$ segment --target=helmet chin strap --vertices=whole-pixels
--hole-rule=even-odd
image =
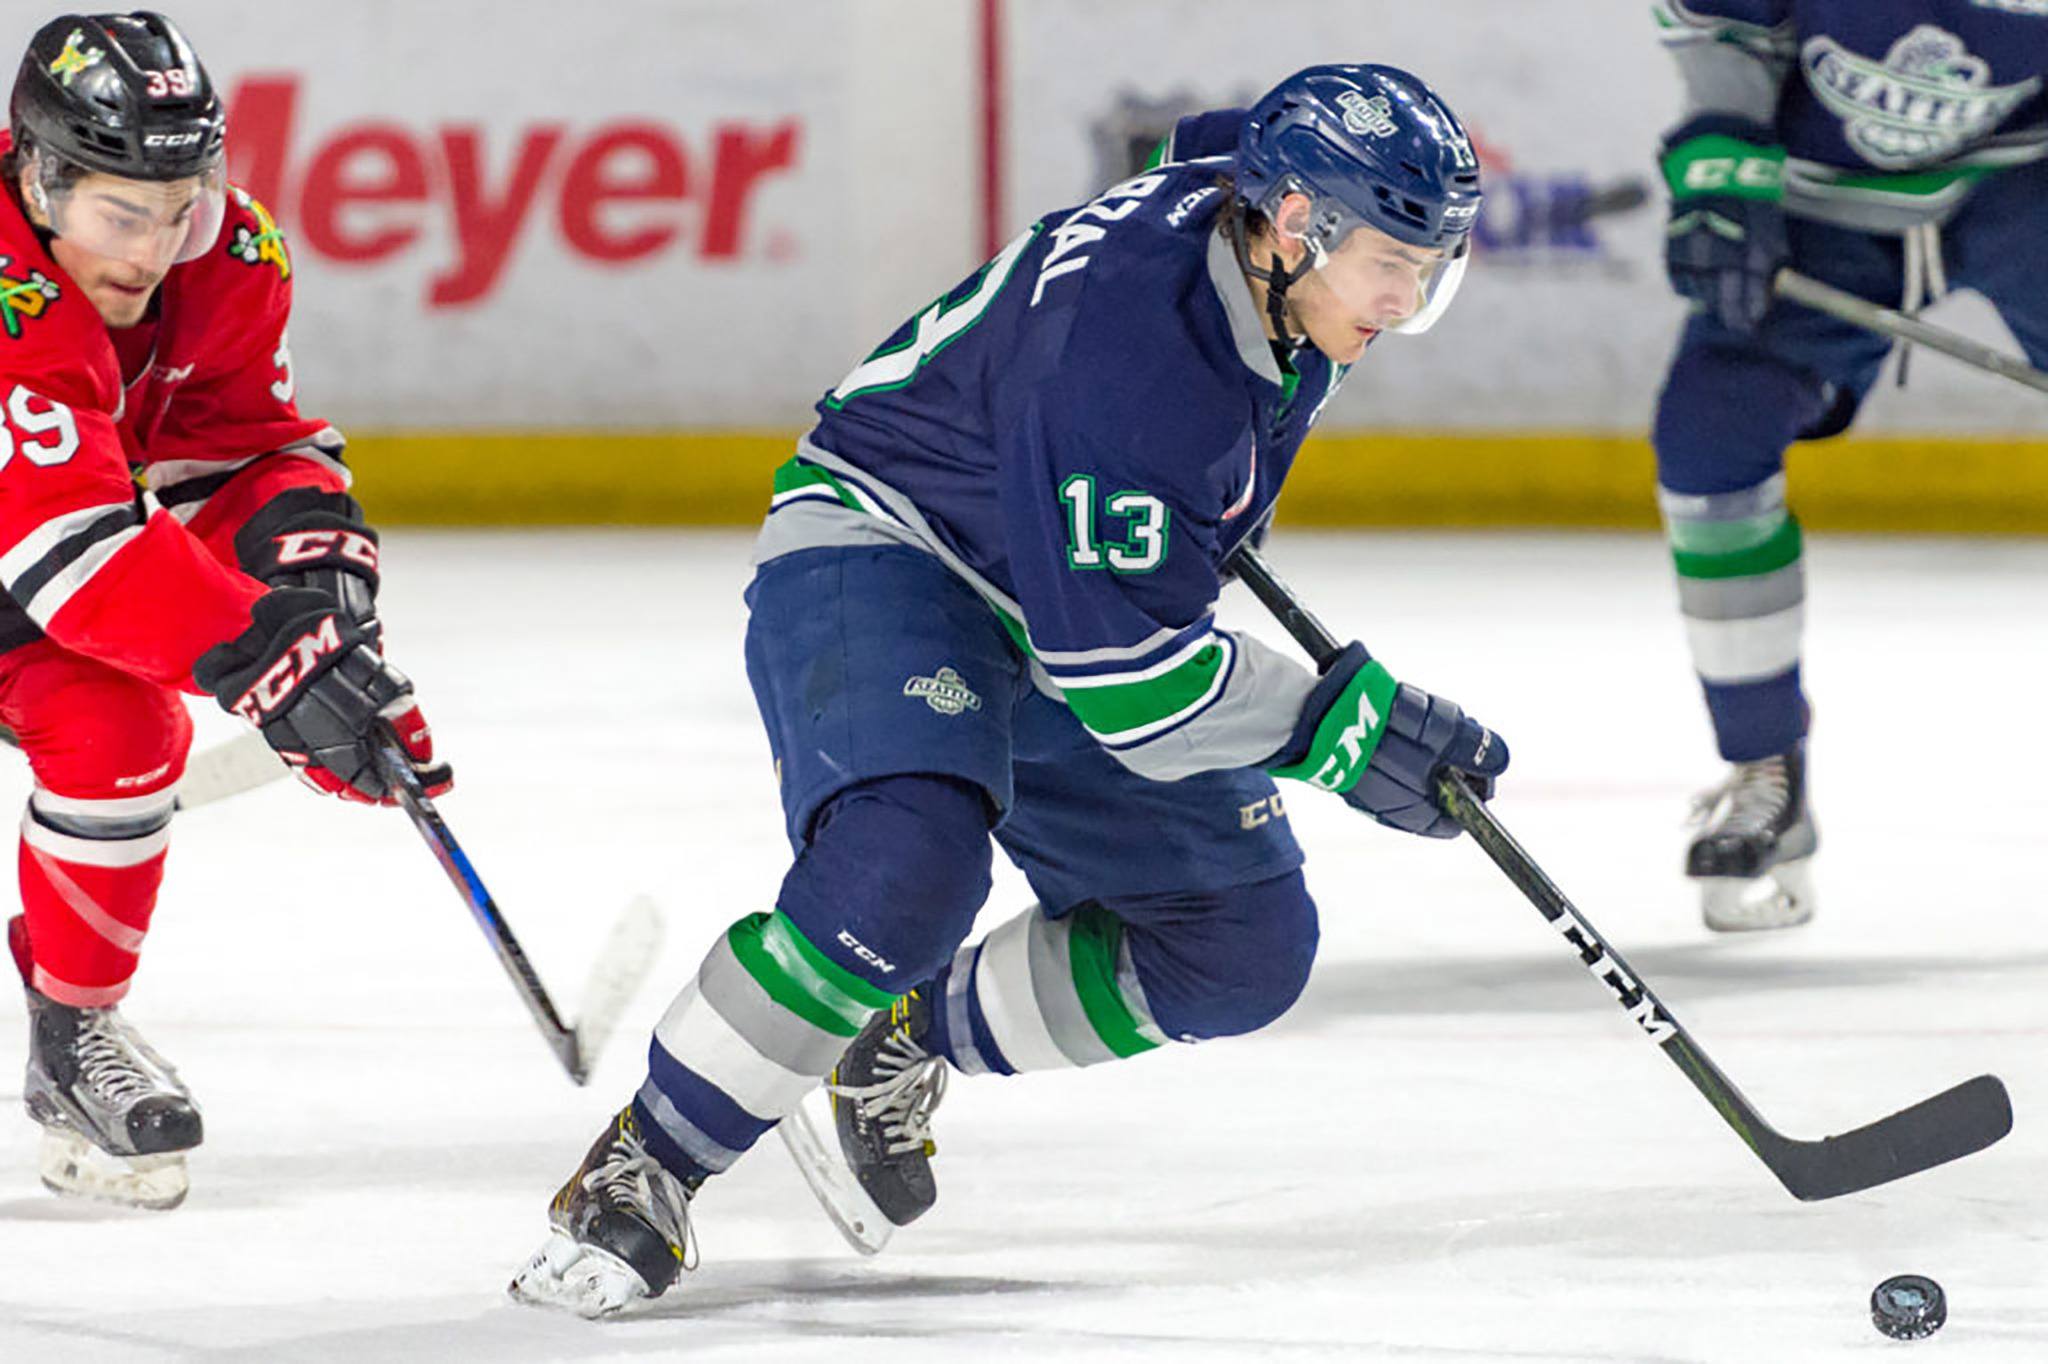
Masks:
[[[1248,247],[1249,234],[1246,225],[1243,201],[1233,205],[1230,237],[1242,271],[1249,277],[1267,285],[1266,302],[1267,314],[1279,341],[1291,349],[1297,349],[1308,340],[1306,334],[1296,335],[1287,323],[1286,294],[1290,287],[1301,280],[1316,264],[1316,253],[1311,243],[1299,265],[1291,270],[1283,265],[1276,249],[1272,268],[1262,267],[1252,262]]]

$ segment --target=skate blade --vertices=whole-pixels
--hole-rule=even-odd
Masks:
[[[599,1248],[582,1244],[557,1229],[508,1284],[507,1293],[513,1300],[526,1305],[568,1311],[592,1320],[618,1315],[633,1303],[649,1298],[644,1281],[625,1262]]]
[[[159,1211],[177,1208],[186,1197],[190,1186],[183,1152],[129,1157],[104,1152],[80,1134],[66,1129],[45,1127],[41,1153],[42,1184],[56,1194],[129,1207]]]
[[[806,1095],[801,1105],[780,1122],[776,1129],[797,1168],[832,1223],[855,1250],[866,1257],[879,1253],[887,1244],[895,1227],[860,1186],[848,1166],[838,1157],[836,1132],[828,1148],[816,1116],[821,1110],[825,1116],[823,1131],[832,1131],[829,1095],[821,1088]]]
[[[1809,857],[1781,863],[1758,878],[1699,878],[1702,892],[1702,917],[1706,927],[1716,932],[1733,933],[1777,930],[1802,925],[1813,918],[1815,902]]]

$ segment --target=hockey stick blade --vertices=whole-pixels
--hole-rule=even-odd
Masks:
[[[177,788],[178,809],[189,810],[279,781],[293,771],[258,732],[251,730],[190,754]],[[0,743],[18,748],[20,743],[12,731],[0,725]]]
[[[259,733],[251,731],[192,754],[178,788],[178,807],[187,810],[251,790],[289,776],[292,770]]]
[[[1790,1140],[1765,1126],[1751,1136],[1751,1145],[1786,1189],[1801,1201],[1817,1201],[1867,1189],[1967,1156],[1999,1141],[2011,1131],[2013,1116],[2008,1092],[1997,1076],[1981,1075],[1879,1120],[1848,1132],[1815,1141]]]
[[[586,1077],[594,1068],[623,1014],[648,977],[659,958],[665,935],[662,916],[651,898],[641,895],[628,904],[614,923],[610,933],[591,965],[575,1026],[580,1063]]]

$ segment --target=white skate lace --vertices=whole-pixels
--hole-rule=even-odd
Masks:
[[[139,1054],[143,1050],[125,1025],[111,1010],[84,1010],[77,1047],[82,1079],[117,1111],[164,1089]]]
[[[931,1138],[931,1117],[944,1095],[947,1073],[943,1058],[927,1052],[922,1046],[897,1032],[890,1035],[878,1051],[875,1069],[880,1079],[867,1086],[827,1085],[829,1092],[857,1102],[862,1112],[881,1129],[888,1155],[923,1150]]]
[[[582,1183],[586,1191],[615,1204],[623,1204],[647,1219],[670,1243],[682,1249],[681,1264],[686,1271],[697,1268],[697,1248],[688,1209],[689,1195],[680,1183],[633,1135],[622,1133],[616,1137],[603,1162],[584,1175]]]
[[[1694,796],[1690,822],[1703,828],[1711,824],[1714,833],[1746,834],[1767,832],[1782,816],[1790,798],[1790,775],[1785,757],[1775,756],[1761,760],[1736,764],[1728,778],[1715,787]]]

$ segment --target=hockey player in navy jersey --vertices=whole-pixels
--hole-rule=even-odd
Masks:
[[[1729,777],[1701,801],[1703,827],[1688,851],[1686,873],[1701,882],[1704,919],[1715,930],[1773,929],[1804,922],[1814,911],[1808,866],[1818,840],[1807,788],[1808,707],[1799,678],[1804,597],[1800,530],[1786,503],[1785,453],[1790,442],[1837,434],[1849,425],[1890,347],[1886,339],[1772,295],[1773,276],[1787,266],[1873,301],[1910,310],[1955,284],[1988,296],[2036,365],[2048,365],[2048,101],[2048,4],[2038,0],[1664,0],[1656,14],[1686,86],[1686,115],[1664,140],[1663,167],[1672,193],[1667,262],[1673,286],[1695,304],[1658,406],[1654,432],[1661,496],[1693,658]]]
[[[1448,701],[1401,681],[1357,643],[1320,677],[1213,618],[1228,554],[1264,523],[1305,434],[1350,367],[1384,330],[1422,331],[1452,301],[1480,200],[1477,159],[1456,118],[1420,81],[1388,66],[1325,66],[1297,73],[1243,116],[1204,125],[1230,154],[1162,165],[1032,225],[975,274],[909,320],[819,402],[817,424],[776,477],[772,511],[756,545],[745,658],[772,746],[795,861],[773,906],[733,923],[656,1029],[647,1080],[550,1205],[552,1236],[511,1285],[515,1297],[599,1315],[669,1288],[685,1260],[691,1200],[830,1075],[843,1154],[881,1215],[900,1226],[933,1204],[931,1121],[946,1076],[1085,1065],[1263,1028],[1292,1005],[1310,970],[1318,928],[1273,777],[1304,780],[1400,831],[1449,838],[1458,828],[1434,803],[1432,775],[1448,765],[1486,789],[1507,764],[1506,745]],[[965,941],[990,887],[991,836],[1026,874],[1039,902],[976,942]]]

